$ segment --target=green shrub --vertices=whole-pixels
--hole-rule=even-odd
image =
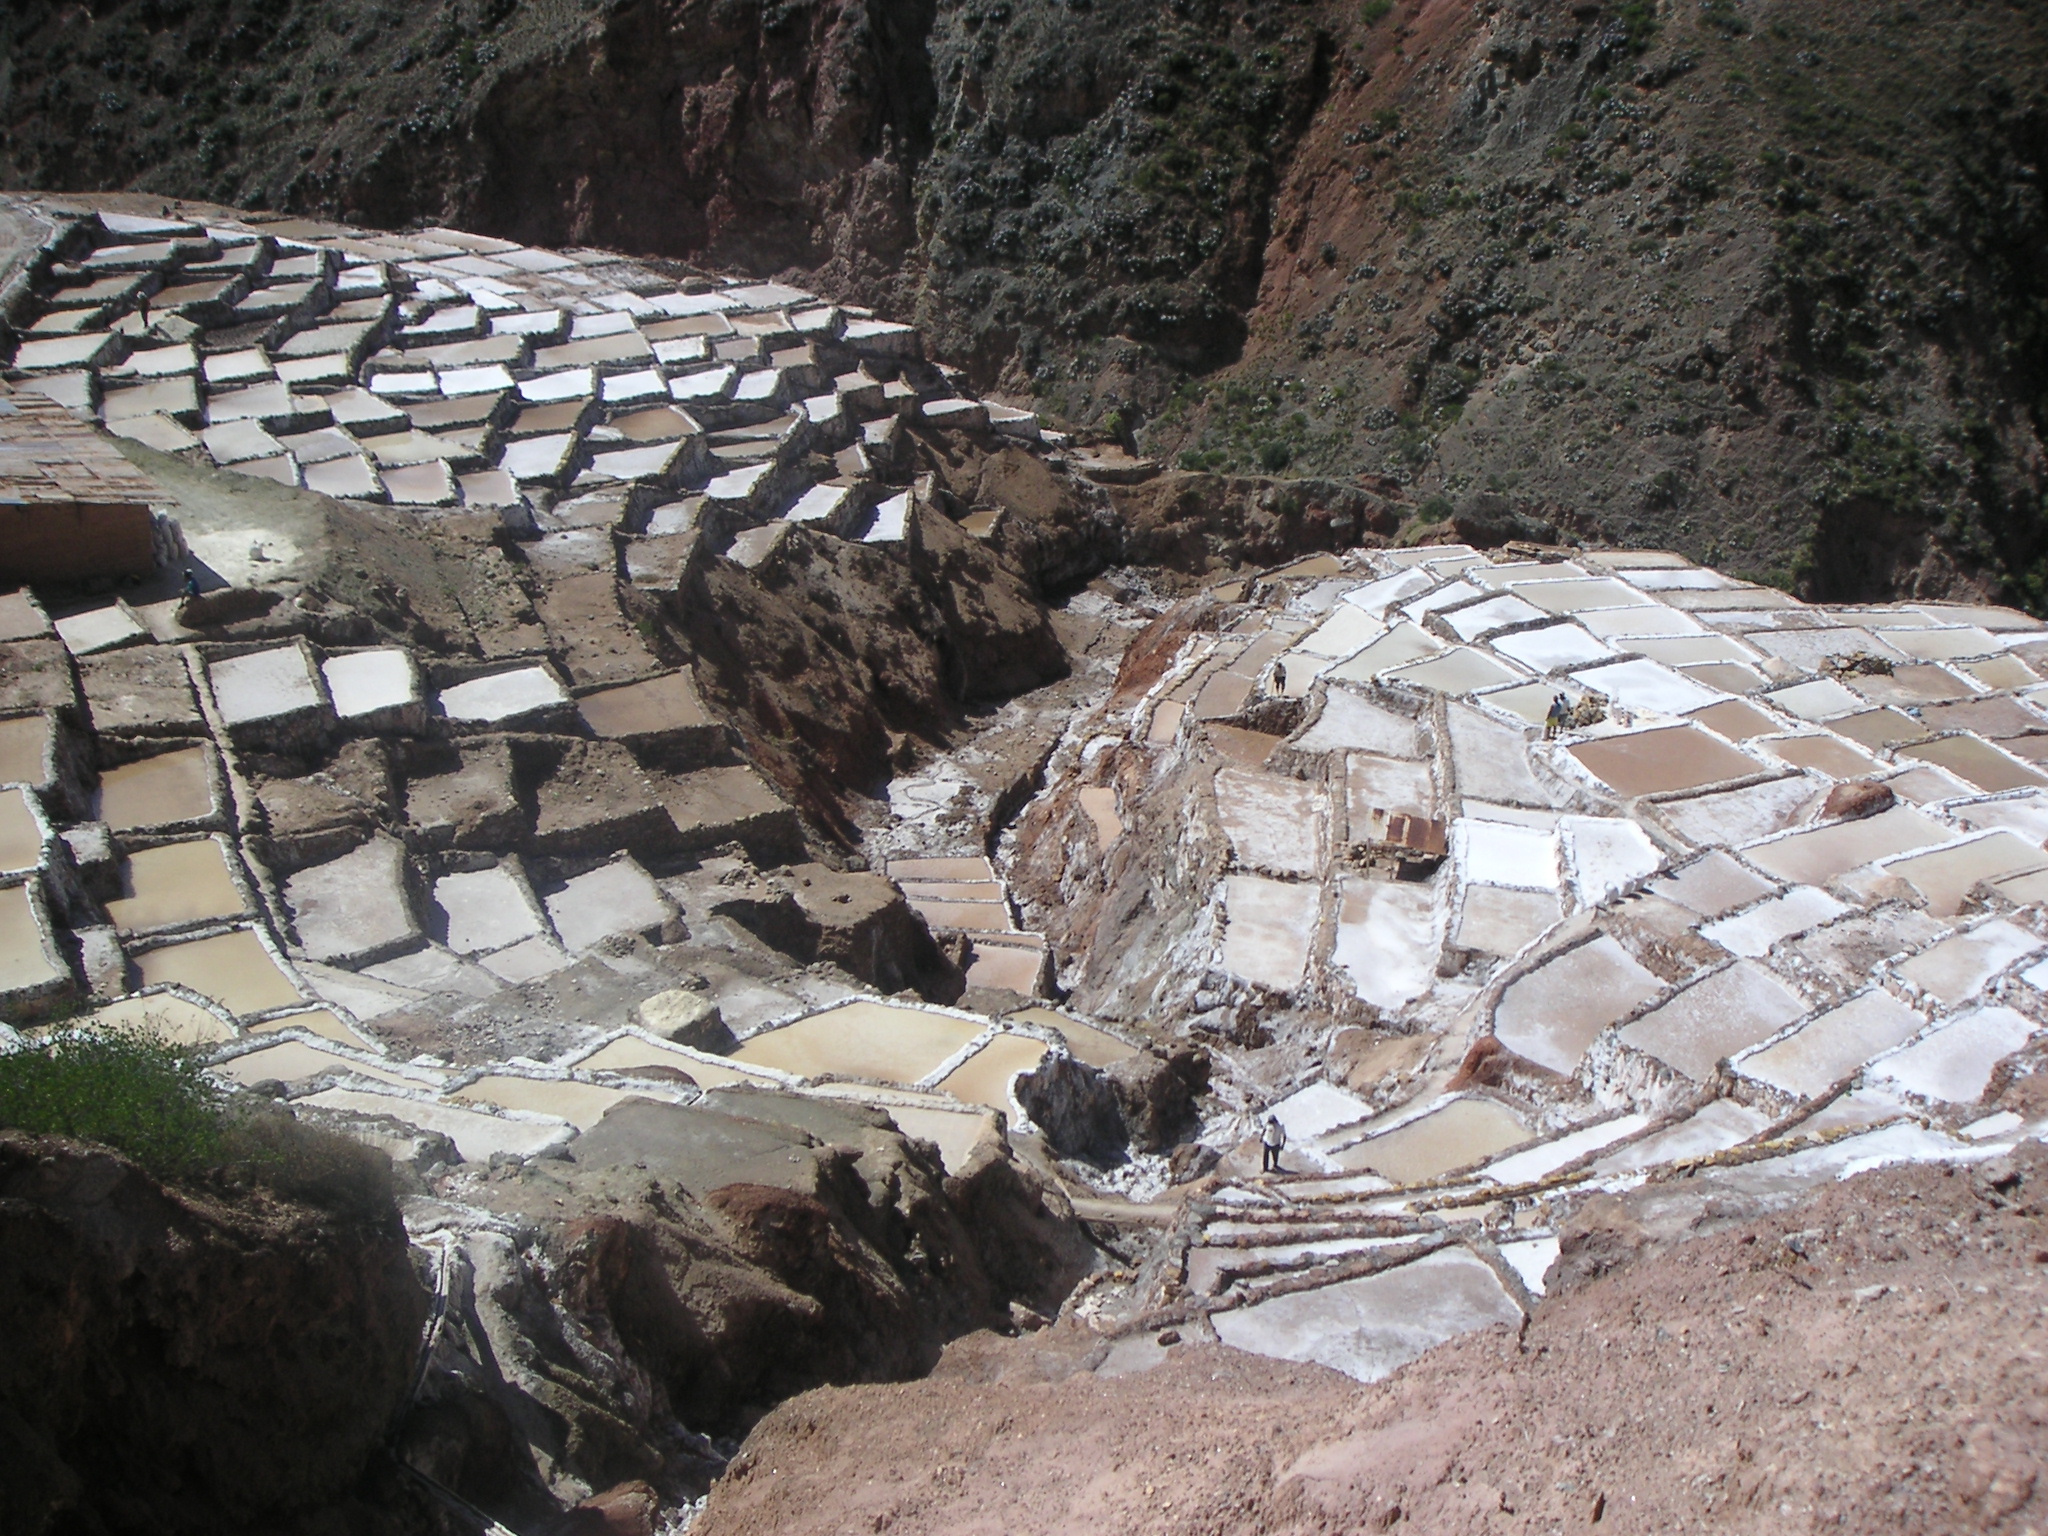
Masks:
[[[1278,440],[1269,440],[1258,447],[1257,455],[1260,465],[1269,473],[1277,474],[1287,468],[1292,461],[1293,451],[1288,443]]]
[[[1361,17],[1365,25],[1369,27],[1375,26],[1393,10],[1393,0],[1364,0],[1361,9]]]
[[[200,1176],[230,1188],[260,1187],[282,1197],[352,1216],[375,1218],[393,1210],[393,1167],[384,1153],[351,1138],[299,1121],[289,1110],[258,1096],[229,1094],[207,1077],[195,1050],[168,1043],[145,1026],[67,1035],[0,1058],[0,1126],[98,1143],[127,1155],[160,1179],[187,1180]]]
[[[1438,494],[1423,501],[1418,508],[1416,515],[1419,522],[1429,524],[1441,523],[1450,519],[1453,514],[1453,507],[1449,500]]]
[[[226,1095],[205,1076],[195,1053],[139,1028],[60,1037],[46,1045],[0,1056],[0,1126],[97,1142],[125,1153],[159,1176],[184,1174],[220,1164],[227,1145]]]

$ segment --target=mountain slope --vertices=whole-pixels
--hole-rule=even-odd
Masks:
[[[1532,0],[1528,3],[1144,0],[440,0],[404,9],[356,0],[122,0],[89,10],[44,2],[13,8],[0,80],[0,178],[19,185],[129,187],[392,224],[437,219],[546,244],[585,242],[802,279],[915,320],[980,383],[1212,470],[1363,477],[1434,524],[1455,513],[1469,532],[1566,531],[1658,544],[1820,597],[1977,591],[2040,606],[2048,597],[2043,437],[2048,420],[2048,222],[2040,182],[2048,141],[2048,13],[2015,0]]]

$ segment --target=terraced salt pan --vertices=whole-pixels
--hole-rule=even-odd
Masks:
[[[522,717],[564,707],[570,700],[553,674],[542,667],[530,667],[485,676],[442,690],[439,700],[441,712],[450,719],[470,723],[506,725]]]
[[[930,1142],[938,1147],[943,1165],[950,1174],[966,1169],[977,1145],[995,1132],[991,1116],[952,1109],[888,1103],[876,1106],[887,1112],[905,1136]]]
[[[1874,758],[1832,735],[1811,734],[1768,738],[1758,741],[1758,747],[1775,758],[1793,767],[1819,772],[1836,779],[1847,780],[1874,774],[1881,768]]]
[[[561,1121],[524,1120],[481,1113],[440,1102],[419,1100],[350,1089],[332,1088],[296,1101],[356,1114],[392,1116],[429,1131],[448,1136],[467,1163],[487,1162],[494,1152],[529,1158],[570,1138],[571,1128]]]
[[[1335,661],[1353,656],[1387,631],[1387,627],[1356,606],[1341,606],[1321,625],[1296,643],[1296,650]]]
[[[420,702],[419,678],[409,655],[402,649],[393,648],[330,656],[321,666],[338,718],[349,720],[404,708]]]
[[[1567,750],[1593,775],[1622,795],[1629,796],[1674,792],[1750,776],[1761,771],[1761,764],[1716,738],[1687,724],[1653,729],[1576,743]]]
[[[133,957],[143,987],[176,984],[214,1000],[235,1015],[245,1016],[305,1001],[296,986],[254,932],[244,929],[221,935],[162,946]]]
[[[1416,1116],[1332,1155],[1331,1161],[1345,1171],[1371,1171],[1400,1185],[1430,1180],[1485,1161],[1530,1139],[1530,1129],[1518,1115],[1495,1100],[1474,1096],[1448,1099]]]
[[[1771,1123],[1769,1115],[1727,1097],[1711,1101],[1694,1114],[1672,1126],[1622,1148],[1593,1164],[1592,1172],[1605,1176],[1628,1174],[1725,1151],[1755,1137]]]
[[[1774,707],[1807,721],[1817,723],[1831,721],[1859,710],[1866,704],[1864,699],[1833,679],[1818,679],[1771,692],[1765,696]]]
[[[1008,1021],[1055,1029],[1066,1039],[1071,1054],[1093,1066],[1104,1068],[1137,1054],[1138,1047],[1091,1024],[1044,1007],[1030,1007],[1005,1016]]]
[[[1555,1235],[1504,1243],[1499,1246],[1501,1257],[1513,1269],[1531,1295],[1539,1298],[1546,1294],[1544,1278],[1560,1252],[1560,1241]]]
[[[1541,619],[1544,615],[1543,611],[1511,594],[1504,594],[1446,613],[1444,621],[1462,640],[1471,641],[1496,630]]]
[[[1786,882],[1822,886],[1854,868],[1894,855],[1948,841],[1952,833],[1932,820],[1906,807],[1895,807],[1876,816],[1787,834],[1744,848],[1742,857],[1764,872]]]
[[[1958,912],[1973,886],[1979,882],[2048,867],[2048,852],[2010,832],[1998,830],[1920,852],[1887,859],[1882,866],[1885,872],[1910,882],[1926,900],[1928,912],[1947,917]]]
[[[1504,1185],[1536,1182],[1568,1165],[1638,1133],[1652,1123],[1651,1115],[1633,1112],[1559,1137],[1550,1141],[1491,1163],[1479,1171],[1479,1177]]]
[[[1499,956],[1513,955],[1557,922],[1561,914],[1556,892],[1513,890],[1489,886],[1468,886],[1458,912],[1454,941],[1457,947]]]
[[[1981,791],[1989,793],[2048,785],[2048,779],[2028,764],[1976,736],[1952,736],[1897,749],[1897,758],[1925,761],[1949,771]]]
[[[1717,693],[1658,663],[1637,658],[1579,671],[1572,675],[1582,686],[1601,692],[1625,709],[1643,713],[1682,714],[1714,703]]]
[[[1649,891],[1684,906],[1707,919],[1717,918],[1770,894],[1774,887],[1721,850],[1713,850],[1674,874],[1650,883]]]
[[[1428,572],[1418,569],[1409,569],[1343,592],[1342,601],[1376,618],[1384,616],[1387,610],[1429,589],[1434,579]]]
[[[1246,868],[1306,878],[1321,874],[1327,858],[1326,799],[1321,785],[1279,775],[1224,768],[1214,778],[1219,819],[1239,864]]]
[[[1378,1381],[1442,1342],[1495,1324],[1518,1328],[1523,1316],[1490,1267],[1463,1248],[1446,1249],[1382,1273],[1278,1297],[1214,1315],[1216,1335],[1227,1345],[1273,1358],[1324,1365],[1365,1382]]]
[[[674,1102],[669,1094],[649,1089],[633,1092],[589,1083],[498,1074],[484,1076],[448,1095],[454,1099],[500,1108],[556,1117],[588,1132],[611,1108],[631,1097],[654,1097]]]
[[[674,918],[676,909],[644,869],[627,855],[568,881],[563,889],[545,898],[547,916],[566,949],[580,953],[614,936],[654,932]]]
[[[776,1085],[784,1080],[765,1072],[751,1071],[640,1036],[628,1034],[613,1040],[576,1063],[578,1070],[615,1072],[625,1074],[650,1068],[661,1068],[685,1073],[701,1087],[710,1088],[739,1084]]]
[[[1448,694],[1464,694],[1513,682],[1522,675],[1519,671],[1472,647],[1455,647],[1438,655],[1385,673],[1387,680]]]
[[[0,721],[0,784],[42,785],[48,780],[52,730],[49,716],[34,714]]]
[[[229,868],[226,850],[221,840],[206,838],[137,851],[122,862],[121,877],[124,894],[105,903],[109,921],[122,933],[144,932],[214,919],[223,920],[243,915],[248,906]]]
[[[1306,968],[1309,943],[1315,932],[1319,908],[1319,889],[1312,884],[1283,882],[1256,875],[1232,874],[1225,881],[1225,924],[1221,958],[1223,967],[1233,975],[1280,992],[1298,987]]]
[[[1979,992],[1995,975],[2048,947],[2048,942],[2004,919],[1994,919],[1946,939],[1897,967],[1896,975],[1944,1005],[1953,1007]]]
[[[1616,654],[1612,647],[1595,638],[1579,625],[1568,622],[1499,637],[1491,642],[1493,649],[1539,673],[1547,673],[1555,669],[1583,666],[1613,658]]]
[[[528,886],[514,869],[500,864],[485,870],[447,874],[435,882],[433,896],[447,920],[446,943],[459,954],[480,954],[502,949],[546,933],[546,923]]]
[[[418,1088],[421,1080],[361,1060],[355,1055],[342,1055],[303,1041],[286,1040],[215,1063],[210,1070],[247,1087],[266,1080],[294,1083],[329,1073],[346,1073],[397,1086]]]
[[[1823,891],[1811,886],[1798,886],[1738,914],[1706,925],[1699,930],[1702,936],[1735,954],[1753,958],[1763,956],[1777,941],[1834,919],[1850,909]]]
[[[1425,752],[1418,722],[1377,704],[1345,687],[1330,687],[1322,711],[1314,723],[1293,743],[1302,752],[1365,752],[1398,759],[1420,759]]]
[[[299,646],[290,645],[208,664],[208,676],[223,720],[230,728],[321,710],[325,704],[309,653]]]
[[[1582,905],[1597,905],[1611,895],[1656,872],[1664,863],[1663,853],[1636,823],[1622,818],[1566,817],[1559,822],[1560,846],[1575,891]]]
[[[1434,892],[1420,882],[1393,882],[1348,875],[1343,878],[1332,961],[1350,974],[1356,996],[1390,1014],[1425,994],[1434,983],[1438,946],[1435,940]]]
[[[1736,1062],[1736,1072],[1799,1097],[1814,1097],[1863,1066],[1866,1062],[1908,1039],[1925,1027],[1926,1018],[1876,987],[1813,1019],[1785,1038]]]
[[[1655,1057],[1696,1082],[1709,1081],[1720,1061],[1766,1038],[1808,1011],[1806,1002],[1770,972],[1752,961],[1740,960],[1687,986],[1670,1000],[1622,1029],[1621,1042]]]
[[[69,970],[56,951],[46,924],[36,911],[34,896],[35,885],[33,881],[0,890],[0,994],[19,994],[42,991],[69,977]]]
[[[869,1078],[911,1085],[922,1080],[980,1035],[980,1026],[969,1020],[936,1011],[863,1000],[850,1002],[752,1037],[731,1055],[734,1062],[769,1067],[804,1077],[831,1076]]]
[[[1794,773],[1782,779],[1662,802],[1656,806],[1654,814],[1673,834],[1698,848],[1744,845],[1809,822],[1820,806],[1827,790],[1826,782]]]
[[[1412,623],[1403,620],[1354,656],[1328,669],[1323,675],[1334,681],[1369,682],[1380,673],[1423,659],[1444,649],[1442,643]]]
[[[1983,1006],[1971,1010],[1869,1068],[1869,1079],[1923,1099],[1952,1103],[1970,1103],[1982,1097],[1997,1062],[2024,1046],[2041,1027],[2009,1007]]]
[[[1561,954],[1514,981],[1504,991],[1494,1012],[1494,1031],[1501,1044],[1522,1057],[1561,1074],[1574,1073],[1587,1047],[1606,1029],[1659,994],[1665,983],[1634,960],[1611,936],[1603,935]]]
[[[1532,890],[1557,890],[1561,885],[1557,835],[1530,827],[1462,816],[1453,824],[1450,841],[1453,861],[1462,883]]]
[[[984,1105],[1007,1114],[1013,1113],[1009,1084],[1017,1074],[1034,1070],[1049,1048],[1046,1043],[1026,1035],[998,1035],[937,1083],[936,1088],[966,1102]]]
[[[1359,1124],[1373,1117],[1373,1109],[1366,1101],[1330,1083],[1319,1081],[1310,1084],[1268,1107],[1266,1112],[1279,1120],[1292,1146],[1299,1146],[1313,1141],[1343,1127]]]
[[[119,998],[76,1021],[77,1028],[97,1031],[146,1030],[171,1043],[190,1046],[219,1044],[236,1038],[235,1027],[213,1011],[174,993],[165,992]]]

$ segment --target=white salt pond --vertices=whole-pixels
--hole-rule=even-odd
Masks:
[[[1603,935],[1561,954],[1514,981],[1504,991],[1494,1013],[1495,1034],[1502,1045],[1536,1064],[1567,1075],[1575,1071],[1587,1047],[1607,1028],[1663,991],[1663,983],[1625,951],[1611,936]]]
[[[1256,875],[1240,874],[1228,876],[1225,883],[1225,923],[1221,958],[1223,967],[1233,975],[1283,992],[1299,985],[1307,965],[1309,945],[1317,926],[1321,890],[1314,884],[1285,882]]]
[[[507,724],[521,717],[566,706],[570,700],[557,679],[543,667],[529,667],[481,677],[442,690],[438,700],[443,714],[454,721],[483,724]]]
[[[1435,982],[1436,956],[1434,894],[1428,885],[1417,882],[1394,882],[1347,874],[1341,881],[1339,911],[1332,960],[1350,974],[1355,993],[1361,999],[1391,1013],[1425,994]]]
[[[310,654],[300,646],[291,645],[211,663],[207,669],[213,693],[223,719],[230,728],[320,710],[325,704]]]
[[[1628,1045],[1660,1059],[1694,1081],[1708,1081],[1720,1060],[1761,1041],[1808,1011],[1806,1002],[1768,970],[1753,961],[1740,960],[1685,987],[1674,998],[1623,1028],[1619,1038]]]
[[[1875,987],[1814,1018],[1785,1038],[1737,1060],[1736,1072],[1799,1097],[1815,1096],[1862,1067],[1867,1061],[1912,1037],[1926,1026],[1926,1018],[1883,990]]]
[[[1869,1077],[1920,1098],[1949,1103],[1969,1103],[1981,1097],[1998,1062],[2026,1044],[2042,1027],[2012,1009],[2000,1005],[1974,1008],[1869,1068]]]
[[[1490,1266],[1462,1247],[1437,1252],[1386,1272],[1279,1297],[1213,1315],[1217,1337],[1230,1346],[1273,1358],[1324,1365],[1364,1382],[1378,1381],[1437,1345],[1478,1329],[1493,1326],[1519,1327],[1523,1315]]]
[[[1688,1159],[1710,1156],[1738,1145],[1763,1131],[1770,1123],[1769,1115],[1733,1100],[1725,1098],[1713,1100],[1690,1117],[1631,1144],[1594,1163],[1593,1172],[1602,1175],[1628,1174]]]

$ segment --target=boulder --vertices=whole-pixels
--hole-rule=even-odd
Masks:
[[[642,1028],[683,1045],[719,1054],[732,1050],[737,1042],[723,1019],[721,1011],[706,993],[679,988],[657,994],[640,1002],[635,1009],[636,1020]]]
[[[1182,1043],[1171,1046],[1164,1055],[1150,1049],[1113,1064],[1105,1072],[1122,1119],[1130,1147],[1139,1152],[1159,1152],[1173,1145],[1195,1120],[1195,1102],[1208,1086],[1211,1064],[1208,1052],[1199,1046]]]
[[[1129,1141],[1116,1092],[1106,1074],[1062,1052],[1049,1052],[1034,1071],[1016,1077],[1013,1092],[1054,1153],[1109,1164],[1123,1161]]]
[[[1818,820],[1869,818],[1890,809],[1896,802],[1896,795],[1889,785],[1870,780],[1861,780],[1838,784],[1830,790],[1821,808]]]

